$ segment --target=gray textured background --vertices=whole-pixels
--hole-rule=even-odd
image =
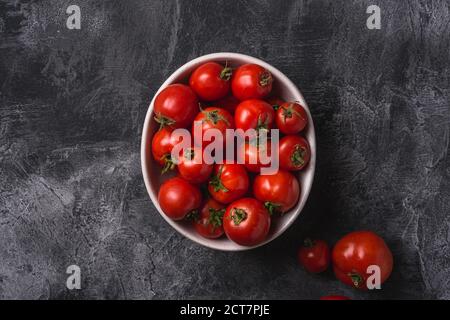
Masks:
[[[361,299],[390,298],[450,298],[450,158],[448,154],[450,114],[450,48],[450,1],[406,0],[229,1],[65,0],[40,1],[0,0],[0,298],[128,298],[284,298],[288,299],[317,298],[324,294],[339,293]],[[140,170],[139,147],[143,120],[151,97],[168,75],[185,62],[200,55],[218,51],[241,52],[261,58],[279,68],[298,85],[312,109],[318,140],[318,165],[314,187],[306,208],[298,220],[281,238],[260,249],[241,253],[216,252],[199,246],[180,236],[157,214],[146,192]],[[348,231],[370,228],[384,237],[395,255],[395,270],[381,292],[361,293],[340,284],[331,273],[311,277],[297,265],[295,255],[301,239],[306,236],[321,237],[333,242]],[[82,291],[70,291],[65,288],[66,266],[77,263],[82,269]],[[82,12],[82,30],[72,31],[65,28],[68,4],[79,4]],[[376,3],[382,8],[382,30],[366,29],[366,7]]]

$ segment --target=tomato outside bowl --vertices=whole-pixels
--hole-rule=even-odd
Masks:
[[[314,176],[316,161],[316,142],[314,126],[310,111],[304,97],[294,83],[275,67],[259,59],[244,54],[223,52],[205,55],[192,60],[177,69],[161,86],[155,94],[149,106],[143,126],[141,145],[141,167],[146,188],[153,203],[160,214],[174,229],[187,238],[199,244],[213,249],[225,251],[240,251],[252,249],[262,246],[274,240],[284,233],[298,217],[304,207],[310,193]],[[154,160],[151,153],[151,145],[153,134],[158,130],[159,126],[154,120],[154,114],[153,110],[155,98],[168,85],[176,83],[187,83],[190,75],[198,66],[213,61],[235,67],[249,63],[257,64],[270,71],[274,79],[273,93],[287,101],[298,101],[305,109],[308,115],[308,124],[302,134],[308,140],[311,150],[311,158],[309,163],[302,171],[293,173],[299,178],[301,189],[300,199],[295,207],[281,216],[272,219],[271,229],[265,241],[255,246],[247,247],[236,244],[224,236],[218,239],[207,239],[196,233],[192,223],[175,221],[167,217],[163,212],[157,200],[159,187],[162,183],[177,173],[173,172],[161,175],[161,168]]]

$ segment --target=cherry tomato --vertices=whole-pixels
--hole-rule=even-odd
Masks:
[[[226,67],[214,62],[208,62],[198,67],[192,74],[189,81],[190,86],[201,99],[205,101],[212,101],[220,99],[226,96],[230,89],[230,81],[232,74],[232,68],[225,66]]]
[[[270,175],[258,175],[255,179],[253,185],[253,191],[255,198],[263,202],[271,214],[276,213],[284,213],[291,209],[298,201],[300,194],[300,186],[296,177],[287,171],[279,170],[276,174]]]
[[[191,125],[192,122],[199,111],[199,103],[196,95],[190,87],[182,84],[172,84],[163,89],[157,96],[154,103],[154,107],[155,119],[162,127],[169,126],[172,128],[186,128]]]
[[[179,142],[181,142],[181,137],[179,140],[172,137],[172,131],[169,127],[165,127],[156,132],[153,137],[152,142],[152,153],[154,158],[163,168],[162,173],[167,172],[165,171],[172,170],[175,166],[172,160],[171,155],[172,150],[175,145]]]
[[[300,248],[298,252],[298,258],[299,262],[308,272],[313,273],[320,273],[326,270],[330,263],[330,250],[328,245],[325,241],[321,240],[314,240],[306,239],[303,244]]]
[[[222,224],[223,219],[222,219],[225,212],[226,211],[225,206],[210,198],[204,205],[201,210],[198,218],[194,222],[194,226],[197,232],[203,237],[213,239],[218,238],[223,235],[224,232]]]
[[[374,265],[380,267],[380,272],[381,284],[385,282],[391,274],[393,266],[393,257],[389,248],[381,237],[374,233],[369,231],[359,231],[348,234],[337,242],[333,249],[332,258],[335,274],[338,279],[344,283],[351,286],[362,289],[367,289],[367,279],[372,273],[368,274],[367,270],[369,266]]]
[[[296,134],[303,130],[306,126],[308,121],[308,117],[306,112],[304,108],[300,104],[288,102],[281,105],[277,110],[275,120],[277,126],[281,132],[288,135],[292,134]]]
[[[264,100],[269,103],[275,111],[279,109],[281,105],[285,103],[285,101],[280,98],[276,96],[272,96],[274,97],[271,97]]]
[[[233,95],[238,99],[242,101],[249,99],[260,99],[264,98],[269,95],[272,89],[273,78],[270,72],[262,67],[258,65],[254,64],[245,64],[236,69],[232,78],[231,86]]]
[[[290,135],[282,138],[279,143],[279,159],[281,168],[287,170],[295,171],[303,169],[308,163],[310,159],[311,155],[309,144],[305,138],[295,135]]]
[[[248,171],[256,173],[260,173],[261,168],[270,167],[271,163],[263,164],[262,161],[263,157],[271,157],[271,145],[270,141],[264,143],[256,143],[256,141],[252,141],[250,142],[246,142],[244,146],[244,165]]]
[[[234,115],[236,109],[240,102],[241,101],[237,100],[234,96],[229,96],[227,97],[222,99],[216,102],[215,105],[216,105],[227,110],[230,114]]]
[[[240,198],[248,191],[249,183],[249,178],[244,166],[237,164],[232,164],[224,163],[226,164],[216,165],[214,170],[214,174],[209,183],[208,188],[209,192],[214,199],[221,203],[228,204]]]
[[[345,296],[337,295],[331,295],[327,296],[324,296],[319,299],[321,300],[351,300],[351,299]]]
[[[178,168],[181,177],[190,182],[195,184],[202,183],[208,180],[213,170],[214,166],[211,164],[206,164],[203,158],[202,149],[197,147],[185,149],[181,156],[179,157]]]
[[[261,202],[252,198],[243,198],[232,203],[228,206],[223,218],[223,224],[225,233],[229,239],[243,246],[253,246],[262,243],[266,238],[270,228],[271,220],[269,213]]]
[[[262,100],[252,99],[241,102],[236,109],[235,114],[235,125],[237,129],[241,129],[245,131],[249,129],[253,129],[257,130],[266,129],[268,130],[272,128],[274,120],[275,114],[273,109],[270,104]]]
[[[174,220],[180,220],[186,217],[190,213],[201,206],[202,198],[199,188],[179,177],[175,177],[168,180],[161,185],[158,195],[158,202],[163,212],[170,218]]]
[[[194,120],[194,123],[192,127],[192,132],[194,132],[195,122],[200,121],[203,135],[210,129],[216,129],[220,131],[224,140],[224,144],[226,141],[226,129],[230,129],[234,128],[234,120],[232,115],[226,110],[222,108],[216,107],[208,107],[199,113]],[[203,141],[202,145],[205,147],[213,141]]]

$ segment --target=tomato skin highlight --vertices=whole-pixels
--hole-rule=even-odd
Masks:
[[[345,296],[337,295],[330,295],[328,296],[324,296],[319,299],[322,300],[337,300],[335,301],[342,300],[351,300],[351,299]]]
[[[186,180],[191,183],[197,184],[205,182],[209,179],[213,170],[214,166],[213,164],[206,164],[203,158],[203,151],[200,147],[188,148],[190,149],[185,150],[179,158],[178,169],[180,176]]]
[[[202,196],[199,188],[179,177],[174,177],[163,183],[160,188],[158,194],[158,202],[165,215],[174,220],[182,220],[188,214],[194,210],[199,208],[202,202]]]
[[[276,174],[270,175],[258,175],[254,180],[253,187],[253,191],[255,198],[264,203],[269,210],[270,213],[285,213],[296,205],[300,196],[300,185],[296,177],[287,171],[279,170]]]
[[[262,99],[269,95],[272,89],[273,78],[269,71],[258,65],[254,64],[246,64],[237,68],[234,73],[232,78],[231,85],[233,95],[239,100],[256,99]]]
[[[279,155],[280,167],[285,170],[293,171],[297,171],[303,169],[309,162],[311,157],[311,153],[309,144],[307,140],[300,136],[294,135],[289,135],[280,139],[279,146]]]
[[[240,198],[246,194],[249,187],[249,178],[244,166],[239,164],[229,163],[223,164],[216,164],[214,170],[213,176],[208,185],[208,190],[212,197],[217,201],[224,204],[230,203]]]
[[[237,129],[241,129],[245,131],[249,129],[256,129],[254,130],[263,129],[271,129],[273,126],[275,115],[273,108],[266,102],[262,100],[254,99],[250,99],[242,102],[237,106],[234,117],[235,121],[235,125]]]
[[[305,109],[298,103],[287,102],[282,104],[278,109],[276,113],[275,121],[277,126],[282,133],[287,135],[291,135],[296,134],[304,130],[308,122],[308,116]]]
[[[325,241],[321,240],[314,240],[306,239],[303,244],[300,248],[298,252],[298,261],[308,272],[313,273],[319,273],[323,272],[327,270],[330,263],[330,249],[328,245]]]
[[[182,84],[172,84],[163,89],[156,97],[154,105],[155,120],[160,123],[161,127],[168,126],[173,129],[178,128],[186,128],[190,126],[199,111],[199,102],[195,93],[190,87]]]
[[[222,222],[223,220],[223,215],[225,212],[226,207],[213,199],[209,198],[203,206],[200,212],[199,218],[194,221],[194,228],[196,229],[197,233],[206,238],[211,239],[215,239],[221,237],[224,233]]]
[[[385,282],[389,277],[393,268],[393,257],[391,251],[382,238],[373,232],[369,231],[356,231],[348,234],[339,240],[334,247],[332,253],[333,268],[336,276],[340,281],[350,286],[360,289],[367,289],[367,279],[369,276],[367,273],[367,268],[372,265],[376,265],[380,267],[380,272],[381,284]]]
[[[260,201],[252,198],[242,198],[232,203],[228,206],[223,218],[223,224],[225,233],[229,239],[243,246],[253,246],[262,243],[266,238],[270,229],[271,219],[268,211]]]
[[[190,86],[201,99],[205,101],[212,101],[222,99],[228,94],[230,90],[231,68],[225,67],[215,62],[207,62],[196,69],[192,74],[189,81]]]

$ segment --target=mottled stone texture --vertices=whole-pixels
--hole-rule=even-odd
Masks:
[[[413,0],[409,1],[383,0],[248,1],[136,0],[106,1],[84,0],[0,0],[0,299],[79,299],[258,298],[290,299],[317,298],[323,294],[340,293],[357,299],[450,298],[450,159],[448,155],[450,114],[449,100],[450,48],[449,1]],[[239,253],[216,252],[193,243],[176,233],[157,213],[146,192],[140,170],[139,149],[143,120],[153,94],[168,75],[185,62],[200,55],[219,51],[241,52],[261,58],[279,68],[299,86],[310,106],[317,130],[318,148],[318,165],[312,193],[300,218],[282,237],[261,249]],[[348,231],[370,229],[384,236],[395,256],[394,273],[382,291],[367,293],[357,292],[339,283],[331,273],[311,277],[296,264],[296,248],[305,236],[322,237],[333,242]],[[78,264],[82,270],[82,290],[68,291],[65,286],[66,266]],[[82,12],[82,30],[67,30],[65,10],[69,4],[79,4]],[[367,30],[366,7],[377,3],[382,9],[382,30]]]

